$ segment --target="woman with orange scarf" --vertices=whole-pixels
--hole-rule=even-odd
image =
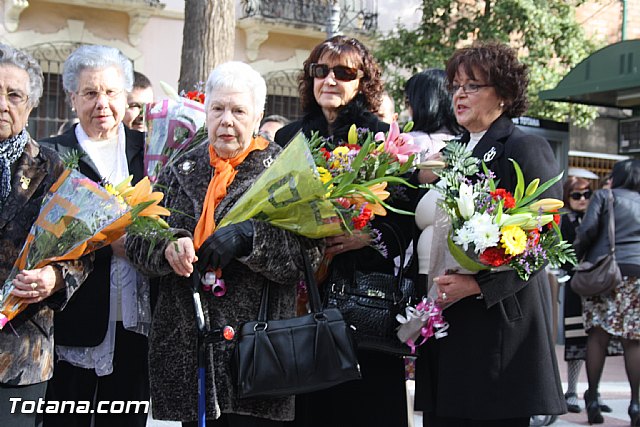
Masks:
[[[205,102],[209,143],[182,154],[159,174],[158,185],[165,190],[165,206],[173,211],[168,220],[174,238],[129,238],[126,245],[128,255],[141,270],[151,276],[159,276],[159,295],[150,336],[150,380],[154,419],[183,421],[183,426],[196,425],[198,393],[195,314],[192,302],[191,274],[215,270],[224,280],[226,289],[215,293],[200,291],[208,330],[230,326],[237,329],[241,323],[257,318],[264,283],[270,283],[270,314],[273,319],[289,318],[295,315],[296,286],[304,270],[301,252],[304,248],[314,264],[318,266],[321,256],[320,241],[307,239],[254,219],[216,229],[216,226],[234,204],[251,186],[263,170],[268,167],[281,150],[279,146],[257,135],[266,97],[266,84],[260,74],[244,63],[228,62],[212,70],[206,85]],[[281,426],[294,415],[293,397],[273,399],[238,399],[232,384],[230,359],[235,341],[221,341],[208,346],[206,351],[206,417],[208,426]]]

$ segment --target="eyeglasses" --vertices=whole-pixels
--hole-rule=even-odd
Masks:
[[[27,102],[28,98],[28,96],[20,92],[16,91],[10,91],[12,92],[0,93],[0,96],[4,97],[7,101],[10,104],[14,106],[20,106]]]
[[[115,99],[123,93],[123,90],[109,89],[104,91],[90,90],[77,94],[87,101],[96,101],[101,95],[105,95],[108,99],[112,100]]]
[[[362,70],[339,65],[333,67],[323,64],[312,63],[310,66],[310,75],[315,78],[319,78],[322,79],[328,76],[330,71],[332,71],[336,80],[343,81],[352,81],[356,79],[364,77],[364,73]]]
[[[451,93],[453,94],[457,93],[460,88],[462,88],[463,92],[466,94],[472,93],[476,93],[478,92],[480,88],[493,86],[494,85],[484,84],[478,84],[469,83],[462,85],[456,84],[452,84],[450,88]]]
[[[592,194],[592,190],[585,190],[587,191],[580,192],[576,191],[569,194],[570,198],[577,201],[582,199],[584,196],[585,200],[589,200]]]

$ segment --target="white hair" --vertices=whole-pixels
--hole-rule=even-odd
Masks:
[[[254,69],[249,65],[245,63],[237,61],[231,61],[222,64],[213,69],[208,77],[205,89],[205,102],[207,109],[213,92],[219,90],[232,90],[250,93],[253,99],[256,115],[264,112],[267,91],[265,79]]]
[[[133,69],[132,62],[117,48],[99,45],[82,45],[73,52],[64,62],[63,81],[63,86],[66,92],[78,92],[79,78],[81,72],[86,69],[102,69],[110,67],[114,67],[121,71],[123,82],[123,88],[128,92],[132,91],[133,83]]]

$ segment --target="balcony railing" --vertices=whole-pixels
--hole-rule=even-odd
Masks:
[[[317,26],[326,27],[331,14],[332,0],[242,0],[244,17],[259,17],[272,19],[295,25],[303,24]],[[340,10],[340,30],[347,31],[374,32],[377,28],[377,0],[339,0]]]

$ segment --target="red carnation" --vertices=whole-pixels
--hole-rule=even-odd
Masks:
[[[491,247],[482,252],[479,256],[480,262],[486,265],[490,265],[496,267],[500,266],[510,261],[511,256],[506,255],[504,248],[496,247]]]
[[[359,230],[365,227],[369,222],[372,217],[372,213],[370,209],[363,207],[361,213],[356,217],[352,218],[352,221],[355,229]]]
[[[331,153],[327,151],[327,149],[321,146],[320,151],[322,155],[325,159],[325,160],[329,160],[331,156]]]
[[[503,200],[503,206],[505,209],[514,208],[515,206],[515,200],[510,192],[501,188],[499,188],[494,191],[490,192],[493,199],[497,201]]]
[[[193,91],[189,91],[186,93],[186,97],[191,100],[197,101],[198,102],[204,104],[205,100],[205,94],[196,90],[195,90]]]

